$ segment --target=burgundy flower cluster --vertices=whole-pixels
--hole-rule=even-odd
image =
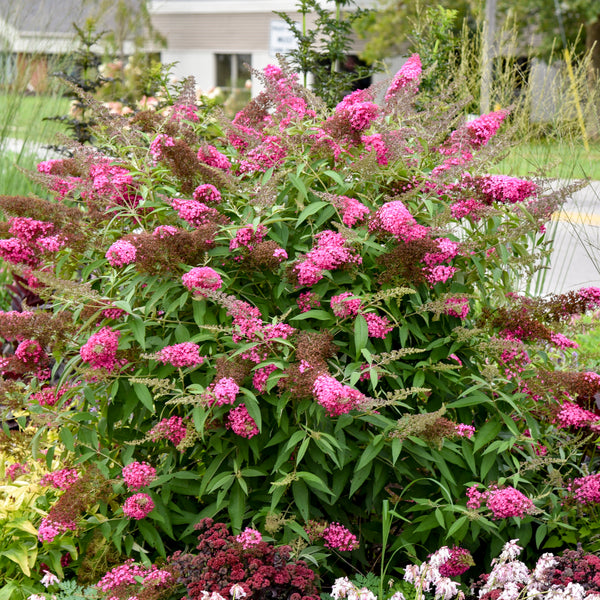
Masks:
[[[229,597],[232,586],[237,585],[243,588],[247,599],[262,600],[273,598],[293,600],[318,600],[317,575],[302,561],[290,560],[290,548],[286,546],[276,547],[269,543],[262,541],[250,544],[243,543],[230,533],[226,525],[208,518],[200,521],[196,527],[200,532],[196,554],[177,552],[168,561],[179,583],[185,585],[189,600],[199,600],[205,597],[205,593],[217,592],[225,598]]]

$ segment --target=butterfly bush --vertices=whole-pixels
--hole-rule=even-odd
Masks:
[[[516,292],[522,280],[538,267],[546,240],[543,227],[570,190],[554,190],[545,182],[490,174],[509,113],[503,109],[467,122],[442,101],[425,109],[419,105],[420,57],[412,55],[381,96],[376,89],[353,92],[330,111],[284,66],[271,66],[259,75],[264,90],[231,120],[197,103],[191,82],[182,87],[176,110],[141,110],[131,117],[108,114],[97,106],[103,148],[74,147],[73,157],[42,162],[34,177],[48,188],[49,199],[0,196],[0,207],[8,218],[0,224],[0,251],[26,299],[20,310],[0,312],[0,334],[7,343],[0,363],[4,396],[27,407],[49,448],[100,474],[74,483],[54,505],[39,530],[44,543],[77,530],[75,569],[83,570],[100,534],[119,554],[163,559],[194,545],[194,525],[205,517],[227,520],[235,537],[248,525],[298,549],[308,542],[309,522],[330,523],[317,542],[330,553],[344,551],[369,571],[380,552],[383,506],[392,502],[402,524],[395,528],[397,543],[407,554],[420,555],[446,543],[485,555],[518,529],[542,543],[578,519],[577,510],[596,488],[580,480],[579,461],[587,460],[592,475],[599,470],[587,445],[574,445],[573,459],[556,463],[560,478],[546,471],[565,443],[596,430],[594,395],[600,392],[600,377],[592,372],[560,370],[547,356],[570,350],[569,319],[600,306],[600,290],[592,288],[535,300]],[[317,593],[309,573],[300,568],[292,586],[311,598]],[[441,577],[460,571],[462,552],[450,549]],[[216,592],[180,561],[185,577],[198,582],[193,594]],[[453,585],[446,581],[438,594],[451,598]],[[240,572],[218,591],[226,597]],[[545,519],[557,505],[562,518]],[[545,463],[536,450],[546,447]],[[139,491],[151,483],[152,495]]]

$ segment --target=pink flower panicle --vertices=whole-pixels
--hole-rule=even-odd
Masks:
[[[559,428],[577,427],[576,428],[588,427],[593,431],[600,432],[600,416],[579,406],[574,403],[565,401],[557,415],[556,420]]]
[[[366,216],[370,213],[370,209],[359,201],[355,199],[344,196],[336,196],[333,201],[334,205],[341,211],[343,223],[348,227],[353,227],[356,223],[364,220]]]
[[[357,537],[341,524],[335,522],[328,525],[323,532],[322,536],[323,536],[325,546],[329,548],[341,551],[351,551],[357,549],[359,545]]]
[[[249,549],[257,545],[262,541],[262,537],[261,533],[257,530],[249,527],[246,527],[242,532],[235,537],[236,541],[241,544],[244,549]]]
[[[526,200],[537,193],[538,186],[535,182],[505,175],[489,175],[479,180],[479,187],[485,196],[488,203],[496,202],[512,204]]]
[[[249,414],[244,403],[243,403],[230,411],[227,422],[227,428],[232,430],[235,434],[248,439],[258,434],[259,431],[255,421]]]
[[[198,202],[203,203],[207,203],[218,204],[222,201],[222,197],[220,192],[214,185],[210,184],[202,184],[195,188],[193,195],[193,199]]]
[[[250,225],[237,230],[235,237],[231,241],[229,246],[230,252],[240,247],[244,247],[252,251],[256,245],[263,241],[264,238],[267,233],[267,229],[264,225],[260,224],[255,227]]]
[[[47,387],[31,394],[30,399],[39,403],[40,406],[46,406],[50,407],[56,405],[61,399],[68,389],[67,387],[58,388],[51,386],[52,387]]]
[[[40,366],[46,362],[48,358],[46,353],[37,340],[29,339],[25,339],[19,343],[15,351],[14,356],[27,366]]]
[[[38,538],[40,542],[51,542],[59,535],[68,531],[75,531],[77,528],[75,521],[71,520],[57,522],[52,520],[48,517],[45,517],[42,521],[38,529]]]
[[[171,416],[173,417],[163,419],[148,431],[147,437],[155,442],[161,439],[167,439],[177,447],[187,435],[187,429],[182,418],[178,416]]]
[[[162,160],[164,156],[164,147],[175,147],[175,142],[173,138],[165,134],[158,134],[150,144],[149,152],[152,158],[156,161]]]
[[[337,317],[344,318],[357,316],[362,308],[362,303],[361,299],[356,297],[350,292],[343,292],[343,293],[332,297],[330,301],[332,311]]]
[[[427,228],[418,224],[413,216],[406,207],[402,201],[396,200],[383,204],[372,219],[369,227],[371,230],[380,229],[393,235],[400,240],[407,242],[424,238],[428,232]]]
[[[190,342],[184,342],[175,345],[167,346],[156,353],[156,360],[164,364],[169,364],[177,368],[192,367],[203,364],[204,357],[199,355],[200,348],[197,344]]]
[[[313,391],[318,403],[322,405],[329,416],[337,416],[347,413],[361,405],[364,400],[364,395],[360,392],[349,386],[344,385],[329,375],[321,374],[316,379],[313,386]]]
[[[465,319],[469,313],[470,310],[469,299],[465,297],[453,297],[445,299],[445,312],[450,316],[457,317],[455,318]]]
[[[394,326],[389,321],[387,317],[382,317],[373,313],[362,313],[367,323],[369,337],[374,338],[385,339],[388,333],[393,330]]]
[[[235,401],[240,389],[238,385],[233,378],[229,377],[219,379],[214,385],[209,387],[209,389],[213,398],[213,403],[219,406],[227,404],[233,404]]]
[[[377,162],[379,166],[387,166],[390,158],[388,147],[381,134],[376,133],[369,135],[364,135],[361,137],[361,141],[364,145],[365,150],[369,153],[374,151],[377,158]]]
[[[118,340],[120,335],[120,331],[114,331],[108,327],[104,327],[99,331],[93,334],[88,340],[80,349],[80,355],[83,361],[88,363],[94,369],[98,370],[102,369],[110,372],[114,370],[117,364],[116,354],[118,346]]]
[[[257,391],[261,393],[265,393],[267,381],[270,374],[277,369],[277,366],[273,364],[269,364],[255,370],[253,376],[253,385]]]
[[[471,509],[478,509],[484,503],[492,513],[494,519],[516,517],[521,518],[535,511],[535,506],[531,500],[512,486],[508,486],[503,488],[499,488],[495,485],[491,485],[488,489],[483,492],[479,492],[476,487],[468,488],[467,493],[468,500],[467,507]]]
[[[66,490],[70,488],[78,479],[79,475],[76,469],[68,468],[64,468],[62,469],[45,474],[40,481],[40,485],[45,486],[51,486],[57,489]]]
[[[323,271],[336,269],[345,265],[354,263],[361,264],[362,258],[351,249],[346,247],[346,240],[341,234],[328,230],[326,230],[316,235],[316,244],[294,268],[297,275],[299,284],[302,285],[312,286],[323,278]]]
[[[461,423],[456,424],[456,429],[455,433],[460,437],[465,437],[471,439],[475,432],[475,428],[474,426]]]
[[[141,578],[141,582],[142,586],[150,584],[154,587],[164,587],[172,581],[173,575],[169,572],[158,568],[154,565],[148,568],[135,564],[133,559],[128,559],[124,564],[113,568],[104,575],[96,585],[99,590],[103,592],[108,592],[122,588],[129,585],[137,585],[139,582],[137,578]]]
[[[135,461],[122,468],[122,476],[128,488],[133,491],[138,491],[149,484],[156,479],[156,469],[146,462],[139,462]]]
[[[393,79],[385,94],[385,102],[388,102],[394,98],[400,90],[407,88],[416,93],[420,82],[422,71],[422,63],[418,54],[413,54],[404,64]]]
[[[146,517],[154,508],[154,502],[148,494],[142,493],[138,493],[127,498],[123,505],[123,512],[129,519],[140,520]]]
[[[195,199],[187,199],[175,198],[171,200],[171,205],[175,210],[180,218],[189,224],[195,227],[199,227],[204,224],[209,222],[217,213],[215,209],[208,206],[206,204]]]
[[[479,148],[485,146],[497,132],[509,112],[505,110],[499,110],[486,114],[482,115],[466,124],[465,128],[469,132],[471,137],[470,141],[472,146]]]
[[[460,547],[453,547],[450,551],[450,556],[443,564],[438,567],[439,572],[442,577],[458,577],[467,571],[474,563],[472,556],[468,550]]]
[[[6,466],[5,471],[5,477],[11,481],[14,481],[21,475],[29,472],[29,466],[25,463],[13,463]]]
[[[576,478],[569,484],[568,489],[576,503],[585,506],[592,504],[596,504],[600,503],[600,474],[596,473],[579,478]]]
[[[209,267],[195,267],[182,276],[182,281],[185,287],[197,295],[201,295],[206,291],[215,291],[221,288],[223,283],[219,274],[213,269]]]
[[[118,268],[134,263],[136,260],[137,249],[131,242],[121,239],[113,243],[106,252],[105,256],[111,265]]]
[[[297,300],[298,307],[302,313],[307,312],[314,308],[319,308],[321,305],[319,296],[313,292],[309,291],[300,294]]]
[[[198,160],[210,166],[226,171],[231,168],[231,164],[227,156],[220,152],[213,145],[207,145],[207,146],[200,148],[197,155]]]

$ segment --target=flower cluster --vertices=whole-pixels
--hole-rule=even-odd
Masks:
[[[123,467],[122,474],[123,478],[128,488],[133,491],[138,491],[142,488],[150,484],[156,477],[156,469],[146,462],[141,462],[135,461]]]
[[[190,342],[184,342],[175,345],[167,346],[156,353],[156,360],[164,364],[169,364],[177,368],[186,367],[194,367],[203,363],[204,357],[199,355],[200,348],[197,344]]]
[[[103,327],[98,332],[94,333],[80,349],[80,355],[83,361],[88,363],[94,370],[100,370],[113,371],[117,365],[117,356],[118,340],[120,335],[120,331],[115,331],[108,327]]]
[[[187,434],[187,429],[182,418],[178,416],[174,416],[162,419],[148,431],[147,436],[151,440],[156,442],[160,439],[167,439],[176,446],[179,446]]]
[[[122,507],[124,514],[131,519],[140,520],[146,517],[154,508],[154,503],[151,497],[145,493],[138,493],[127,498]]]
[[[323,406],[329,416],[337,416],[345,414],[358,407],[364,402],[365,398],[363,394],[357,390],[341,383],[329,375],[321,374],[314,380],[313,393],[318,403]]]
[[[494,519],[502,519],[514,517],[521,518],[536,511],[535,506],[529,498],[511,486],[500,488],[495,485],[491,485],[488,489],[483,492],[479,492],[476,486],[468,489],[467,494],[468,498],[467,507],[473,509],[479,509],[483,503],[491,510]]]
[[[62,469],[45,474],[40,481],[40,485],[45,486],[51,486],[57,489],[66,490],[70,488],[77,480],[79,476],[77,469],[67,468]]]
[[[328,525],[323,531],[322,536],[326,547],[341,551],[351,551],[358,548],[358,541],[357,537],[341,524],[335,522]]]

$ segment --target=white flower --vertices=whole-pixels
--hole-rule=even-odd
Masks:
[[[332,588],[331,596],[336,600],[339,600],[339,598],[346,598],[350,591],[356,590],[354,584],[346,577],[336,579]]]
[[[570,582],[566,587],[565,592],[566,597],[575,600],[583,600],[585,593],[585,588],[581,584],[577,583]]]
[[[363,587],[357,591],[357,600],[377,600],[377,596],[367,588]]]
[[[245,592],[243,587],[239,584],[234,584],[230,589],[230,595],[232,596],[232,600],[239,600],[239,598],[242,598],[247,596],[246,592]]]
[[[430,556],[428,562],[431,567],[437,569],[449,560],[451,555],[450,550],[447,546],[443,546]]]
[[[504,545],[502,552],[498,558],[493,561],[504,562],[511,560],[513,560],[518,556],[519,556],[523,548],[517,545],[518,539],[512,539]]]
[[[58,577],[52,573],[48,571],[46,571],[44,576],[42,577],[41,582],[47,589],[50,585],[52,585],[57,583],[60,581]]]
[[[398,591],[399,592],[394,593],[389,600],[406,600],[405,597],[402,592]],[[600,600],[600,598],[598,599],[599,600]]]
[[[27,600],[46,600],[46,597],[38,594],[33,594],[29,596]]]
[[[543,553],[539,558],[534,569],[533,574],[533,578],[539,581],[545,578],[546,572],[551,568],[557,564],[557,560],[552,553]]]
[[[503,591],[498,598],[498,600],[516,600],[519,595],[520,589],[517,583],[513,582],[507,582],[504,586]]]
[[[443,600],[449,600],[457,595],[458,591],[458,584],[447,577],[441,577],[434,581],[435,591],[435,598]]]
[[[418,566],[413,564],[405,566],[405,571],[403,579],[409,583],[413,583],[414,584],[416,580],[420,578],[420,571]]]

